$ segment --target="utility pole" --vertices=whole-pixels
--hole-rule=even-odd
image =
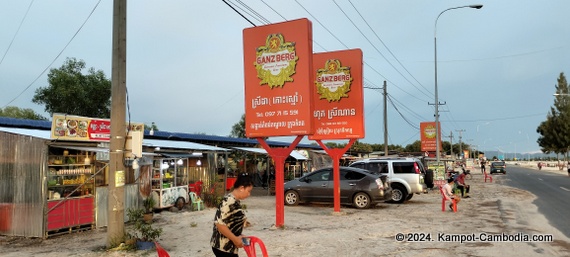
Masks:
[[[459,130],[456,130],[456,132],[459,132],[459,144],[460,154],[459,152],[460,157],[461,157],[463,153],[462,148],[462,132],[465,132],[465,130],[463,129]]]
[[[451,158],[454,159],[453,156],[454,158],[453,147],[453,142],[452,144],[453,134],[451,130],[450,132],[450,137],[449,135],[450,140],[451,150],[450,149],[451,153]]]
[[[114,0],[113,12],[112,61],[111,127],[110,150],[110,155],[108,181],[107,244],[108,248],[118,245],[122,240],[124,236],[124,188],[125,170],[124,161],[125,159],[124,152],[126,136],[125,115],[126,111],[126,16],[127,0]]]
[[[387,156],[388,156],[388,135],[387,116],[387,84],[385,80],[384,83],[383,91],[384,103],[384,114],[383,112],[384,118],[384,155]]]

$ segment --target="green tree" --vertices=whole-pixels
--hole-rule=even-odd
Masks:
[[[144,130],[148,130],[148,131],[152,130],[155,131],[159,131],[159,129],[155,123],[153,121],[152,124],[150,126],[146,124],[144,124]]]
[[[570,146],[570,95],[569,97],[570,88],[563,72],[561,72],[555,86],[556,90],[556,96],[554,100],[554,105],[550,108],[550,112],[548,113],[545,121],[541,122],[537,129],[537,131],[540,135],[537,142],[544,153],[555,153],[559,154],[563,153],[566,155]]]
[[[232,131],[231,129],[230,137],[237,138],[246,138],[245,127],[245,115],[244,113],[241,117],[240,121],[239,121],[232,126]]]
[[[107,79],[103,71],[89,68],[86,75],[81,72],[87,67],[84,61],[73,58],[67,58],[63,65],[59,68],[50,70],[48,77],[49,86],[45,87],[41,87],[36,90],[32,102],[45,106],[45,111],[51,114],[60,113],[90,117],[99,118],[110,118],[111,94],[111,81]]]
[[[19,118],[23,119],[42,120],[47,120],[47,118],[46,118],[29,108],[21,108],[13,106],[8,106],[3,109],[1,107],[0,110],[0,116],[4,117]]]
[[[404,151],[409,152],[421,152],[421,141],[419,140],[417,140],[411,144],[407,145],[404,149]]]

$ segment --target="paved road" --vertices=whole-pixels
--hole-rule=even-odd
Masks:
[[[506,185],[529,191],[538,197],[533,203],[537,205],[540,212],[548,219],[550,223],[568,237],[570,237],[570,222],[568,222],[570,215],[570,178],[566,172],[559,174],[550,172],[534,170],[529,168],[524,168],[512,165],[507,167],[507,174],[502,180]],[[504,176],[501,174],[492,176]]]

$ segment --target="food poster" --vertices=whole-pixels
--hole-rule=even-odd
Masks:
[[[434,185],[441,186],[442,186],[446,183],[447,183],[445,178],[446,174],[446,166],[444,162],[440,161],[441,162],[434,161],[431,161],[427,162],[427,169],[431,169],[433,171],[434,179]]]
[[[81,141],[101,141],[106,142],[110,141],[111,120],[107,119],[95,119],[86,117],[61,114],[54,114],[52,120],[51,138],[60,140]],[[131,123],[130,128],[133,131],[144,131],[144,124],[140,123]]]
[[[314,80],[311,86],[313,93],[313,102],[314,106],[313,119],[315,130],[313,134],[308,137],[312,140],[341,139],[365,138],[363,87],[363,52],[359,49],[347,50],[313,54],[313,66]]]
[[[252,138],[276,136],[307,135],[313,132],[312,118],[312,93],[310,85],[312,84],[312,25],[308,19],[299,19],[286,22],[244,29],[243,34],[244,56],[245,106],[246,136]]]

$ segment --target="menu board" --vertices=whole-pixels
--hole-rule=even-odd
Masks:
[[[110,141],[111,127],[111,121],[108,119],[97,119],[79,116],[75,116],[62,114],[54,114],[52,120],[51,137],[52,139],[76,141],[97,141],[106,142]],[[144,123],[130,123],[130,131],[144,131]]]

